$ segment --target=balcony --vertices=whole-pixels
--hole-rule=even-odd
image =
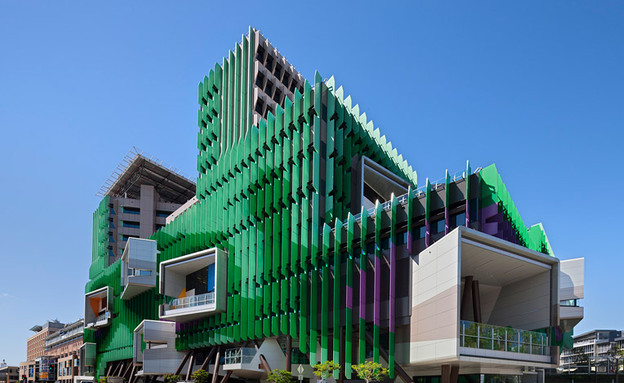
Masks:
[[[495,366],[498,370],[511,375],[521,373],[523,368],[554,368],[556,361],[545,335],[531,330],[551,328],[559,323],[558,310],[552,310],[559,302],[555,288],[558,282],[558,260],[512,243],[465,227],[458,227],[437,241],[419,254],[412,271],[412,318],[410,322],[411,340],[408,361],[424,375],[439,373],[440,360],[451,361],[459,366],[461,373],[476,373]],[[406,360],[408,356],[399,355]]]
[[[244,369],[247,370],[252,369],[251,364],[252,361],[256,355],[257,351],[255,348],[241,347],[242,348],[229,349],[225,351],[224,360],[224,364],[223,366],[224,370],[240,370]],[[257,365],[254,369],[260,371]]]
[[[159,307],[159,318],[176,321],[184,321],[212,315],[225,310],[226,302],[227,254],[220,249],[212,248],[162,262],[160,266],[160,283],[159,290],[166,298],[167,302]]]
[[[223,371],[232,371],[236,376],[246,378],[244,379],[262,380],[266,379],[266,372],[262,365],[262,359],[266,360],[267,364],[273,368],[280,368],[286,364],[286,357],[280,345],[276,339],[266,338],[258,348],[254,347],[242,347],[225,350],[224,357]]]
[[[134,329],[133,350],[133,363],[137,366],[141,366],[136,375],[162,375],[175,370],[184,357],[184,353],[178,352],[175,348],[175,322],[148,320],[144,320]]]
[[[137,238],[129,238],[125,246],[121,259],[121,285],[124,289],[121,295],[121,300],[128,300],[156,286],[156,259],[158,254],[156,241]]]
[[[461,321],[460,334],[460,355],[479,356],[493,358],[519,360],[547,363],[551,362],[551,348],[548,342],[548,337],[544,333],[467,321]]]
[[[110,325],[111,312],[110,305],[110,288],[107,286],[104,287],[85,294],[85,314],[84,318],[85,328],[92,328],[96,329]]]
[[[208,309],[214,309],[216,302],[216,296],[214,292],[213,292],[187,297],[174,299],[168,304],[162,304],[163,310],[171,314],[184,312],[186,309],[191,311],[200,306],[204,306]]]

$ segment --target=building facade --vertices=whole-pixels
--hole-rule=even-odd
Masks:
[[[333,360],[342,365],[335,378],[357,379],[351,367],[368,359],[388,365],[391,378],[409,382],[441,377],[443,381],[456,381],[459,376],[520,375],[558,366],[562,327],[573,327],[573,319],[563,324],[560,315],[560,265],[540,224],[526,227],[494,165],[472,171],[470,165],[435,182],[425,181],[420,188],[414,171],[332,77],[326,81],[317,73],[312,84],[305,80],[257,30],[252,29],[199,85],[197,188],[171,220],[143,241],[126,241],[119,257],[108,254],[111,200],[107,194],[94,215],[93,263],[85,291],[85,332],[85,347],[94,353],[94,375],[127,377],[131,382],[167,373],[187,373],[203,368],[227,378],[262,380],[271,368],[291,369],[294,363],[305,365],[305,379],[311,378],[311,364]],[[144,282],[128,279],[130,273]]]
[[[73,382],[74,376],[78,375],[78,369],[80,365],[79,351],[83,343],[84,318],[66,325],[59,331],[47,337],[45,342],[46,346],[46,354],[51,357],[56,359],[56,377],[57,381],[68,383]]]
[[[38,358],[46,355],[46,338],[51,335],[56,333],[62,329],[65,325],[63,323],[56,321],[48,321],[41,325],[33,326],[30,330],[36,333],[27,339],[27,361],[32,361]]]

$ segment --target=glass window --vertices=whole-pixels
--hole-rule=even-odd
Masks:
[[[425,238],[426,234],[426,226],[420,226],[418,229],[418,238]]]
[[[123,213],[129,214],[133,214],[138,215],[140,214],[140,210],[139,208],[131,207],[123,207],[122,209]]]
[[[436,221],[433,224],[433,234],[442,233],[445,231],[445,220],[443,219]]]
[[[455,223],[454,221],[455,226],[453,227],[465,226],[465,221],[466,217],[465,213],[460,213],[456,215],[455,216]]]
[[[139,222],[131,221],[123,221],[122,223],[122,227],[133,228],[140,228]]]
[[[398,234],[397,241],[398,242],[397,245],[399,246],[403,245],[407,243],[407,232],[403,232],[403,233]]]

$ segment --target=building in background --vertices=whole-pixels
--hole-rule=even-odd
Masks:
[[[19,382],[19,367],[12,366],[8,366],[4,359],[0,365],[0,383],[15,383]]]
[[[32,361],[39,357],[46,355],[46,338],[51,335],[56,333],[62,329],[65,325],[57,320],[52,321],[48,321],[41,325],[33,326],[30,330],[36,332],[27,341],[27,361]]]
[[[573,337],[573,348],[564,350],[561,357],[561,369],[565,372],[587,365],[604,364],[608,363],[614,356],[614,351],[618,349],[624,349],[624,332],[620,330],[606,329],[597,329]]]
[[[57,320],[48,321],[41,325],[35,325],[30,330],[36,333],[27,339],[27,360],[20,363],[19,370],[19,374],[21,382],[36,382],[49,380],[49,376],[55,375],[56,368],[53,365],[54,375],[49,367],[50,359],[46,353],[46,339],[51,336],[59,332],[65,325]],[[46,363],[47,370],[41,372],[40,366],[41,362]]]
[[[30,383],[35,382],[35,375],[36,377],[35,368],[35,360],[29,361],[21,362],[19,366],[19,375],[21,383]]]
[[[79,351],[83,343],[83,336],[84,320],[82,318],[72,323],[67,324],[57,332],[48,336],[45,341],[46,347],[46,354],[51,357],[56,358],[56,381],[68,383],[73,381],[74,377],[79,374],[78,370],[80,365]]]
[[[456,381],[461,374],[467,380],[490,381],[501,375],[530,382],[558,364],[560,349],[580,318],[577,311],[562,318],[560,297],[579,300],[578,275],[561,283],[566,274],[553,252],[541,224],[526,227],[495,165],[473,171],[469,165],[432,183],[428,179],[419,186],[415,172],[333,78],[325,79],[317,73],[312,84],[302,77],[257,30],[251,30],[199,85],[197,187],[168,202],[177,204],[163,227],[144,227],[129,218],[147,211],[129,212],[121,198],[143,198],[144,184],[152,185],[162,198],[176,174],[133,176],[135,159],[129,159],[100,195],[104,197],[94,215],[92,264],[85,290],[85,342],[81,351],[94,357],[81,366],[92,369],[94,376],[123,377],[130,383],[144,382],[168,373],[182,373],[185,377],[202,367],[224,382],[231,378],[259,381],[272,369],[291,369],[295,363],[305,365],[303,376],[310,380],[312,364],[332,360],[343,365],[334,378],[357,379],[351,367],[368,359],[388,365],[391,378],[409,382]],[[137,230],[116,242],[120,227]],[[129,240],[131,234],[143,240]]]
[[[94,262],[92,266],[96,268],[94,272],[107,267],[121,257],[126,243],[129,238],[146,238],[165,225],[167,217],[189,200],[195,195],[195,184],[180,174],[168,168],[157,161],[138,152],[136,148],[132,148],[101,188],[98,193],[103,199],[94,217],[94,229],[98,235],[94,240],[98,240],[97,248],[107,253],[97,254],[100,263]]]

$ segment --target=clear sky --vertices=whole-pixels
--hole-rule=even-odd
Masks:
[[[15,365],[24,360],[29,327],[47,320],[74,321],[83,315],[83,294],[91,257],[92,214],[100,199],[94,195],[132,145],[195,177],[197,117],[197,84],[252,25],[259,29],[306,78],[313,81],[314,70],[338,81],[417,171],[421,183],[464,168],[467,159],[476,167],[495,162],[526,224],[543,223],[556,254],[561,259],[586,257],[585,317],[576,333],[598,327],[624,329],[621,280],[624,267],[620,222],[624,204],[617,201],[624,188],[623,144],[624,99],[624,1],[487,1],[333,2],[201,1],[162,2],[158,1],[107,2],[106,6],[80,1],[0,1],[0,297],[0,358]]]

